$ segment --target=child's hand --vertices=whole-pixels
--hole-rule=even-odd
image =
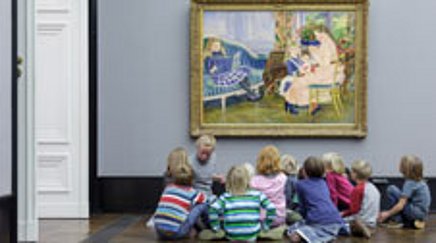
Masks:
[[[389,217],[389,213],[385,211],[384,211],[380,213],[378,217],[378,222],[383,223],[381,222],[387,221],[385,220]]]
[[[212,73],[212,74],[216,72],[217,71],[217,67],[215,65],[210,69],[210,73]]]

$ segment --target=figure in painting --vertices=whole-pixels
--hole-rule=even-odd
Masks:
[[[330,92],[325,92],[315,97],[310,97],[311,88],[330,88],[334,85],[341,85],[345,78],[343,65],[339,63],[336,45],[331,37],[327,32],[321,31],[314,31],[315,38],[308,40],[301,40],[301,47],[305,51],[301,51],[298,47],[293,47],[294,51],[291,51],[291,58],[286,61],[288,71],[288,75],[281,82],[283,89],[281,93],[285,100],[285,111],[294,114],[298,114],[297,107],[308,107],[312,115],[321,110],[320,103],[330,103],[332,99]]]
[[[251,86],[249,81],[250,71],[249,67],[242,66],[240,62],[240,52],[236,53],[233,57],[226,56],[226,51],[220,40],[217,38],[210,38],[207,43],[206,47],[205,56],[205,68],[207,72],[212,78],[216,86],[228,86],[239,85],[242,89],[246,91],[246,95],[248,100],[253,101],[259,100],[261,96],[252,90],[250,86]]]

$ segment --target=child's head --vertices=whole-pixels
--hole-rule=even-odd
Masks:
[[[210,134],[206,134],[201,136],[196,140],[197,153],[197,157],[201,162],[205,162],[208,161],[215,148],[216,144],[216,140],[214,136]]]
[[[302,167],[298,170],[298,177],[297,175],[298,180],[306,179],[307,178],[307,174],[305,173],[304,166]]]
[[[255,169],[253,165],[247,162],[242,165],[246,168],[246,169],[248,172],[250,180],[255,174]]]
[[[309,61],[311,57],[310,56],[310,52],[307,50],[305,50],[301,52],[301,58],[304,62],[308,62]]]
[[[176,147],[178,148],[173,149],[168,156],[167,161],[167,171],[170,175],[171,174],[171,170],[177,165],[183,163],[188,163],[188,158],[187,153],[185,149],[181,147]]]
[[[356,181],[357,180],[368,180],[372,173],[372,169],[369,163],[363,160],[358,160],[354,162],[353,162],[351,166],[351,176],[352,180]]]
[[[191,186],[193,181],[193,170],[190,164],[188,163],[180,163],[171,168],[171,173],[173,180],[174,178],[174,183],[178,185]]]
[[[244,165],[239,165],[241,166],[233,166],[229,171],[226,178],[226,190],[230,193],[236,195],[240,195],[245,193],[249,187],[250,176],[248,171]]]
[[[304,171],[307,177],[323,177],[325,170],[323,162],[319,158],[314,156],[311,156],[307,158],[304,163]]]
[[[225,50],[220,40],[221,39],[219,39],[215,37],[212,37],[208,39],[206,46],[205,55],[208,56],[212,55],[212,53],[220,53],[223,55],[225,55]]]
[[[257,159],[256,171],[258,174],[265,175],[270,175],[278,173],[281,171],[280,162],[280,156],[279,151],[275,146],[271,145],[264,147],[260,152]]]
[[[343,159],[339,154],[334,152],[330,152],[330,153],[323,154],[321,159],[324,164],[326,171],[332,171],[339,174],[344,174],[345,172],[345,167]]]
[[[281,157],[281,167],[283,172],[287,175],[297,175],[298,173],[298,164],[297,160],[292,156],[287,154]]]
[[[417,181],[419,181],[423,179],[423,165],[422,160],[418,157],[414,155],[406,155],[401,158],[400,167],[400,171],[404,176],[405,178]]]

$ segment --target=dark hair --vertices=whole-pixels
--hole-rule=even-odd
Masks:
[[[311,156],[307,158],[304,163],[304,170],[307,176],[310,177],[323,177],[325,170],[323,162],[319,158],[314,156]]]

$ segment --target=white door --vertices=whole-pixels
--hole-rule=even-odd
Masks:
[[[88,0],[36,0],[35,72],[35,126],[37,177],[37,192],[38,212],[40,218],[87,218],[89,214],[88,189]]]

